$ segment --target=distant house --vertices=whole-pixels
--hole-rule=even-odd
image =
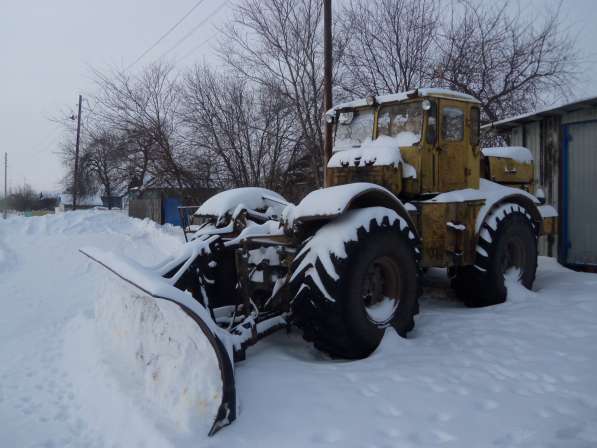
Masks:
[[[116,208],[121,209],[123,206],[123,196],[101,196],[101,199],[103,207],[110,208]]]
[[[526,146],[533,154],[535,161],[535,178],[538,186],[544,189],[547,203],[554,205],[559,212],[560,222],[558,236],[547,241],[540,249],[545,254],[556,256],[561,263],[573,267],[591,269],[597,268],[597,233],[595,229],[597,222],[597,120],[597,96],[543,110],[502,120],[486,125],[483,129],[506,137],[510,145]]]
[[[141,219],[148,218],[160,224],[170,224],[180,226],[181,222],[178,207],[183,206],[200,205],[219,190],[213,189],[204,189],[198,190],[182,189],[178,189],[163,187],[152,187],[148,188],[133,188],[129,191],[128,198],[128,212],[129,216]]]
[[[89,196],[81,196],[77,197],[77,208],[82,209],[86,209],[103,206],[101,196],[97,195]],[[73,209],[73,199],[72,194],[66,193],[61,193],[59,196],[59,201],[58,205],[62,206],[66,209]]]
[[[77,208],[82,209],[87,209],[96,207],[115,208],[122,208],[122,196],[102,196],[98,194],[90,195],[82,196],[77,198]],[[59,200],[58,205],[62,206],[66,209],[72,209],[72,195],[67,193],[63,193],[59,195]]]

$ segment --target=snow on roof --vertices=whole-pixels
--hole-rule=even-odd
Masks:
[[[535,110],[535,111],[517,115],[483,125],[481,129],[502,128],[509,128],[513,127],[521,122],[527,122],[543,115],[557,115],[587,105],[597,107],[597,96],[593,95],[593,96],[586,97],[570,102],[564,103]]]
[[[421,88],[413,90],[385,95],[379,95],[375,97],[377,103],[380,104],[402,101],[413,97],[436,96],[480,103],[480,101],[473,96],[449,89],[439,88]],[[335,106],[326,112],[326,114],[333,115],[336,110],[351,108],[363,107],[367,106],[367,101],[365,97],[351,101],[342,103]]]

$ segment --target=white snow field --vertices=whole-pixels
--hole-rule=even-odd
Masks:
[[[0,447],[326,447],[560,447],[580,448],[597,447],[597,275],[572,272],[543,257],[532,293],[510,281],[508,303],[484,309],[467,309],[440,287],[448,281],[439,269],[429,273],[415,329],[407,340],[388,331],[379,350],[369,359],[355,362],[334,361],[320,354],[295,333],[274,335],[248,350],[247,359],[235,367],[239,409],[238,420],[209,439],[201,412],[209,413],[210,403],[184,402],[179,395],[194,394],[184,386],[214,391],[215,385],[197,374],[207,361],[173,370],[161,359],[161,370],[146,370],[151,378],[135,376],[136,367],[130,353],[146,343],[134,340],[141,333],[115,318],[106,290],[130,299],[131,291],[113,285],[114,277],[79,253],[77,248],[91,245],[126,254],[146,264],[156,264],[162,257],[175,254],[183,242],[180,230],[129,218],[118,212],[84,211],[34,218],[14,217],[0,223]],[[184,346],[178,346],[175,362],[188,360]]]

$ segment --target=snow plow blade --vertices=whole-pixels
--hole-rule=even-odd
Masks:
[[[214,322],[209,311],[188,293],[174,286],[177,278],[177,274],[170,276],[174,268],[182,275],[200,252],[190,244],[184,254],[176,259],[169,259],[160,265],[152,268],[144,267],[131,259],[113,254],[97,248],[81,248],[80,252],[153,299],[174,303],[188,316],[195,322],[213,350],[218,363],[221,379],[222,388],[221,399],[213,422],[209,431],[209,436],[214,435],[217,431],[233,422],[236,418],[236,395],[233,362],[233,348],[227,333]]]

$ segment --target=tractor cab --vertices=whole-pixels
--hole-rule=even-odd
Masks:
[[[330,186],[356,182],[369,182],[381,185],[400,196],[409,198],[467,188],[478,188],[480,167],[479,126],[480,109],[478,100],[468,95],[443,89],[419,89],[408,92],[367,98],[338,105],[326,114],[326,119],[334,124],[334,142],[332,156],[326,165],[326,185]]]

